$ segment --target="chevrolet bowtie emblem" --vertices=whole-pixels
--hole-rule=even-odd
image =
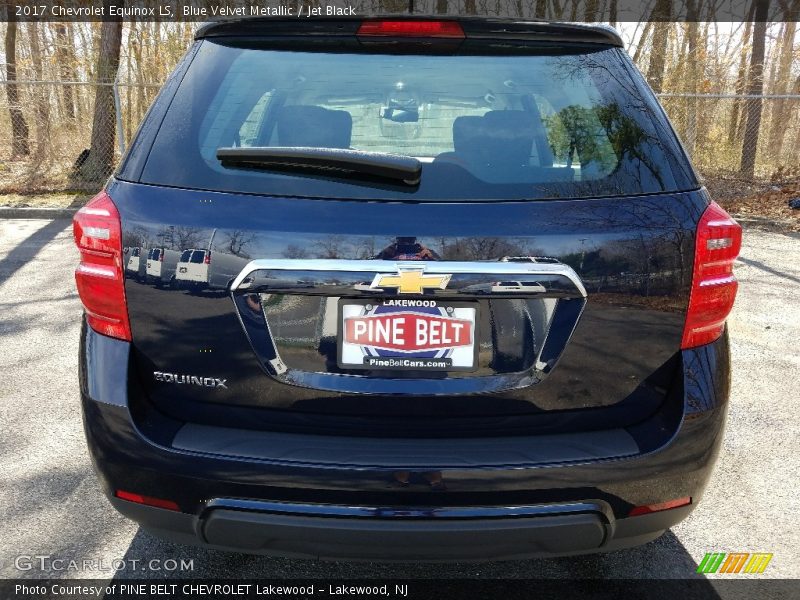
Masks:
[[[425,289],[446,289],[452,275],[448,274],[424,274],[424,268],[410,268],[408,269],[400,269],[397,274],[376,274],[369,288],[397,288],[398,293],[405,294],[422,294]]]

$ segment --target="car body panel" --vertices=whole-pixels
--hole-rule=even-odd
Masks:
[[[524,465],[463,466],[439,470],[443,464],[432,454],[426,466],[418,465],[408,474],[412,485],[401,485],[396,478],[399,468],[359,467],[346,464],[285,462],[281,457],[246,459],[228,454],[191,452],[174,447],[174,441],[183,424],[142,405],[140,383],[134,376],[124,387],[117,384],[129,372],[130,344],[101,336],[84,326],[81,345],[81,387],[84,422],[90,453],[105,493],[112,497],[116,489],[127,489],[135,479],[139,493],[176,500],[182,512],[175,513],[112,499],[116,508],[158,534],[185,543],[205,543],[195,535],[214,503],[210,499],[257,498],[283,503],[293,511],[302,503],[310,503],[320,518],[328,507],[414,507],[428,511],[437,507],[469,507],[473,518],[487,518],[502,497],[502,506],[550,506],[573,502],[594,502],[616,532],[604,540],[601,550],[646,542],[686,516],[702,496],[722,441],[728,403],[730,358],[727,336],[712,344],[681,353],[680,387],[656,417],[627,429],[639,448],[635,455],[626,458],[587,460],[577,463],[544,465],[534,461]],[[692,497],[692,506],[634,518],[626,518],[632,507],[682,496]],[[431,488],[424,474],[438,471],[446,487]],[[459,552],[439,549],[437,560],[452,560]],[[359,549],[364,557],[381,553],[368,543]],[[336,557],[353,557],[353,549]],[[497,557],[488,553],[470,559]],[[247,551],[268,551],[249,547]],[[100,370],[98,364],[111,366]]]
[[[392,560],[482,560],[609,551],[650,541],[689,514],[702,496],[721,444],[731,382],[728,335],[690,350],[683,340],[693,283],[698,225],[711,202],[657,101],[611,31],[596,27],[474,19],[463,20],[464,39],[357,37],[361,20],[232,21],[200,28],[196,41],[164,86],[106,190],[120,217],[124,295],[131,329],[125,340],[103,336],[83,322],[80,352],[80,387],[85,433],[101,486],[115,508],[159,536],[214,548],[290,556]],[[420,179],[397,179],[400,166]]]
[[[450,204],[425,203],[410,211],[402,203],[371,203],[288,199],[167,189],[151,200],[148,186],[116,181],[108,189],[121,213],[125,230],[143,232],[156,239],[166,227],[184,233],[196,249],[198,241],[213,248],[208,274],[224,262],[232,263],[214,288],[198,298],[173,290],[152,290],[130,279],[126,285],[139,371],[149,396],[173,415],[201,403],[209,411],[216,405],[276,409],[290,421],[287,411],[414,419],[453,415],[453,400],[425,397],[400,404],[387,397],[360,398],[349,393],[334,394],[277,382],[251,344],[231,296],[225,292],[229,274],[243,270],[251,260],[302,255],[314,260],[332,256],[358,260],[391,247],[399,235],[413,234],[418,242],[443,254],[444,259],[495,261],[520,255],[523,248],[572,266],[587,288],[588,302],[559,363],[545,382],[492,396],[463,396],[457,403],[460,415],[477,417],[518,415],[529,424],[547,413],[616,406],[631,419],[640,418],[660,405],[679,342],[691,275],[694,224],[709,200],[703,192],[616,199],[519,203],[471,203],[455,208]],[[286,361],[305,373],[335,369],[335,352],[318,332],[324,321],[319,299],[300,287],[290,294],[288,314],[280,303],[263,305]],[[476,289],[472,296],[482,305],[485,358],[481,375],[512,373],[527,359],[513,356],[513,332],[518,329],[516,300],[494,300],[492,308]],[[227,379],[227,389],[190,388],[153,381],[153,371],[207,375]],[[214,199],[206,209],[190,210],[204,199]],[[238,215],[248,213],[248,227],[242,227]],[[611,347],[617,355],[613,362],[606,360]],[[626,275],[646,271],[647,277]],[[208,285],[209,275],[198,280]]]

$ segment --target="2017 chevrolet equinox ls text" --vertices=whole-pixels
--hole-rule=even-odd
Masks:
[[[80,351],[80,384],[86,437],[103,489],[115,508],[150,532],[173,540],[253,553],[373,560],[481,560],[608,551],[648,542],[690,514],[703,492],[721,443],[729,392],[730,351],[725,324],[738,287],[731,270],[741,245],[741,229],[705,192],[664,113],[612,30],[593,26],[472,19],[242,20],[205,25],[157,98],[113,178],[73,219],[81,259],[75,277],[85,312]],[[174,274],[155,282],[124,269],[123,247],[172,257]]]

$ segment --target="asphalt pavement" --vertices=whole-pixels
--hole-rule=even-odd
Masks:
[[[800,236],[746,229],[743,252],[736,267],[741,289],[730,324],[734,365],[731,408],[721,456],[704,498],[691,517],[652,543],[632,550],[583,557],[471,564],[399,564],[343,563],[248,556],[177,545],[155,539],[115,512],[101,494],[89,460],[82,431],[77,378],[78,337],[81,309],[72,274],[77,260],[68,220],[0,220],[0,529],[0,578],[33,577],[121,578],[125,577],[328,578],[678,578],[691,577],[706,552],[769,552],[775,555],[762,577],[800,578],[797,474],[800,470],[800,271]]]

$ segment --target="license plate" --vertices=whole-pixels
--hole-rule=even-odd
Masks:
[[[468,371],[476,369],[476,329],[477,303],[443,302],[435,300],[393,299],[379,299],[366,301],[341,299],[339,303],[338,363],[340,368],[351,369],[387,370]]]

